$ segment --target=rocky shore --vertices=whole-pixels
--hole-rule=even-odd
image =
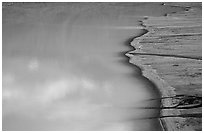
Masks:
[[[185,11],[179,12],[175,12],[171,14],[166,14],[160,17],[145,17],[142,24],[148,32],[142,36],[135,38],[131,43],[135,50],[125,54],[130,57],[130,63],[134,64],[140,67],[143,71],[143,75],[153,82],[157,87],[160,91],[161,95],[161,99],[151,99],[154,100],[161,100],[161,111],[160,120],[164,130],[202,130],[202,3],[164,3],[163,6],[167,6],[166,5],[183,7]]]

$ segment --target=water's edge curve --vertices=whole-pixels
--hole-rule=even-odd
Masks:
[[[165,97],[176,95],[175,88],[171,87],[167,82],[160,78],[160,77],[154,69],[150,66],[145,66],[140,62],[142,61],[139,56],[138,58],[137,56],[138,55],[133,53],[142,52],[140,42],[142,39],[150,33],[149,27],[145,25],[143,20],[144,20],[148,21],[148,17],[144,16],[144,19],[138,21],[141,22],[141,30],[144,32],[130,40],[133,40],[128,44],[134,48],[134,50],[126,51],[128,52],[124,55],[129,58],[129,63],[137,67],[141,70],[141,76],[145,78],[152,84],[156,86],[156,88],[158,91],[160,98]],[[159,117],[158,117],[162,130],[166,131],[172,128],[173,131],[176,125],[173,123],[172,119],[176,119],[178,118],[173,118],[169,120],[167,119],[162,119]],[[161,101],[160,100],[161,107],[163,106],[167,106],[173,103],[172,102],[169,98],[169,100]],[[179,6],[180,7],[184,8],[184,11],[186,11],[190,9],[192,7],[185,6],[187,7]],[[168,112],[162,111],[160,108],[160,116],[163,116],[163,114],[168,114]],[[180,112],[179,110],[175,110],[176,114],[180,114]],[[167,16],[171,14],[165,14],[164,17],[169,17]],[[172,6],[173,8],[173,5],[167,5],[168,6]],[[133,58],[136,57],[137,57],[137,60]],[[164,6],[166,6],[165,4],[161,4]],[[179,12],[175,12],[173,13],[177,13]],[[176,4],[175,6],[177,6]]]

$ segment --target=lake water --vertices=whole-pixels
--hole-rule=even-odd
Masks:
[[[2,71],[3,79],[3,117],[3,130],[162,130],[158,119],[148,119],[151,117],[158,117],[160,110],[146,109],[140,109],[147,106],[156,107],[160,106],[159,101],[155,102],[148,99],[159,97],[159,93],[154,85],[141,75],[140,69],[128,63],[128,58],[123,54],[132,49],[128,46],[130,39],[143,33],[140,21],[146,16],[160,16],[175,11],[182,10],[178,7],[173,7],[163,6],[159,3],[57,3],[14,3],[13,5],[3,8],[3,73]]]

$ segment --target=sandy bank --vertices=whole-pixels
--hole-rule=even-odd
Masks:
[[[130,62],[140,67],[143,71],[143,75],[156,84],[161,93],[162,100],[160,120],[165,130],[202,130],[202,110],[201,106],[202,102],[201,98],[202,96],[202,14],[201,16],[202,10],[201,3],[165,3],[164,6],[168,5],[185,7],[185,10],[182,12],[176,12],[172,14],[167,14],[161,17],[149,17],[143,20],[144,29],[148,30],[149,32],[140,37],[135,38],[130,44],[136,49],[127,54],[130,58]],[[171,98],[164,98],[169,97]]]

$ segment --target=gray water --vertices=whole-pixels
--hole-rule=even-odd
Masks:
[[[3,9],[3,108],[3,130],[161,130],[160,124],[157,118],[159,114],[159,110],[147,109],[139,109],[142,107],[156,107],[160,106],[159,101],[152,101],[148,99],[159,97],[159,93],[154,85],[141,75],[140,69],[128,63],[128,58],[123,54],[130,50],[130,39],[143,33],[140,21],[146,16],[160,16],[166,13],[176,11],[181,9],[177,7],[162,6],[158,3],[58,3],[16,3]],[[148,119],[153,117],[155,119]]]

